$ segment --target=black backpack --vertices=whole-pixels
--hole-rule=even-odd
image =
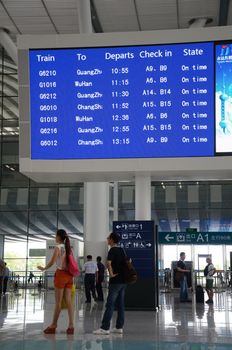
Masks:
[[[125,255],[125,260],[123,269],[124,279],[126,284],[133,284],[137,282],[137,280],[138,276],[136,271],[134,267],[130,258],[126,256]]]

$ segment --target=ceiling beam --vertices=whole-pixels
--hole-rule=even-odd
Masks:
[[[230,0],[220,0],[219,17],[218,25],[221,26],[226,26],[227,24],[228,18],[228,14],[230,2]]]
[[[97,12],[95,5],[94,0],[90,0],[91,13],[92,25],[95,33],[102,33],[103,31],[99,18]]]

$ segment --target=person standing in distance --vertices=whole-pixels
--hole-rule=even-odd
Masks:
[[[187,278],[186,273],[189,273],[190,271],[191,270],[187,270],[184,261],[186,257],[185,252],[181,252],[180,254],[180,258],[177,264],[177,270],[180,274],[180,302],[188,302],[192,301],[188,299],[188,291]]]
[[[97,300],[95,290],[95,283],[98,279],[98,269],[97,264],[93,261],[92,260],[92,255],[87,255],[87,261],[84,265],[83,270],[85,272],[84,283],[85,287],[86,303],[91,303],[91,293],[94,300],[95,301]]]
[[[206,291],[208,295],[208,299],[209,298],[206,302],[206,303],[211,304],[213,304],[213,283],[214,279],[213,275],[215,274],[216,270],[213,264],[212,263],[212,259],[209,257],[207,257],[206,260],[207,264],[204,270],[204,274],[206,278]]]
[[[3,287],[4,275],[5,265],[4,261],[0,258],[0,297],[3,291]]]
[[[7,263],[5,263],[4,275],[3,286],[3,293],[5,296],[7,289],[8,281],[10,273],[10,271],[8,267],[7,268]]]
[[[71,294],[73,282],[73,277],[68,271],[68,257],[71,253],[70,241],[66,231],[62,229],[58,229],[56,235],[56,246],[53,255],[51,259],[45,267],[39,266],[37,268],[42,271],[44,271],[48,269],[55,264],[57,268],[54,276],[55,298],[55,308],[52,323],[44,331],[45,334],[55,334],[59,317],[61,311],[61,307],[63,296],[68,310],[69,323],[68,327],[66,331],[67,334],[74,334],[74,315],[73,306],[71,298]]]
[[[98,273],[98,278],[96,283],[97,299],[99,301],[104,301],[102,286],[102,282],[104,281],[105,267],[101,261],[101,257],[99,255],[96,260],[97,261]]]
[[[113,333],[123,334],[124,318],[124,300],[126,284],[124,278],[125,253],[123,249],[117,245],[121,238],[115,233],[111,233],[107,238],[108,244],[110,247],[107,258],[107,266],[109,273],[110,278],[109,283],[109,290],[106,304],[106,308],[102,319],[101,328],[98,329],[92,332],[98,335],[110,335],[110,324],[113,313],[116,305],[117,307],[117,312],[116,327],[111,330],[112,334]]]

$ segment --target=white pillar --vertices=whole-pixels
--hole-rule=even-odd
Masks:
[[[89,254],[93,256],[93,260],[99,255],[105,258],[107,253],[107,244],[106,239],[109,234],[109,183],[101,182],[95,183],[91,183],[89,182],[84,184],[84,241],[85,249],[84,247],[85,257]]]
[[[0,29],[0,43],[17,66],[18,62],[17,48],[15,44],[12,40],[8,33],[6,31],[2,29]]]
[[[136,175],[135,180],[135,220],[151,220],[151,178],[150,176],[142,175]]]
[[[114,221],[118,221],[118,182],[114,182],[113,197],[113,205],[114,209],[113,218]]]
[[[107,247],[106,238],[109,233],[109,183],[97,182],[90,182],[88,183],[84,183],[84,253],[85,257],[89,254],[93,256],[93,259],[99,255],[104,259],[107,253]],[[78,0],[78,7],[79,27],[80,33],[92,33],[92,26],[91,15],[90,0]]]
[[[79,25],[79,29],[80,33],[92,33],[92,28],[91,13],[90,0],[78,0],[78,13]]]
[[[3,259],[4,251],[4,235],[0,234],[0,259]]]

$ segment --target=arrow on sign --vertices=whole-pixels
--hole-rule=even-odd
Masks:
[[[116,225],[117,230],[118,229],[122,227],[120,225]]]
[[[147,243],[146,245],[147,247],[151,247],[153,245],[151,243]]]
[[[170,240],[174,239],[174,237],[170,237],[168,233],[165,237],[165,240],[169,242]]]

